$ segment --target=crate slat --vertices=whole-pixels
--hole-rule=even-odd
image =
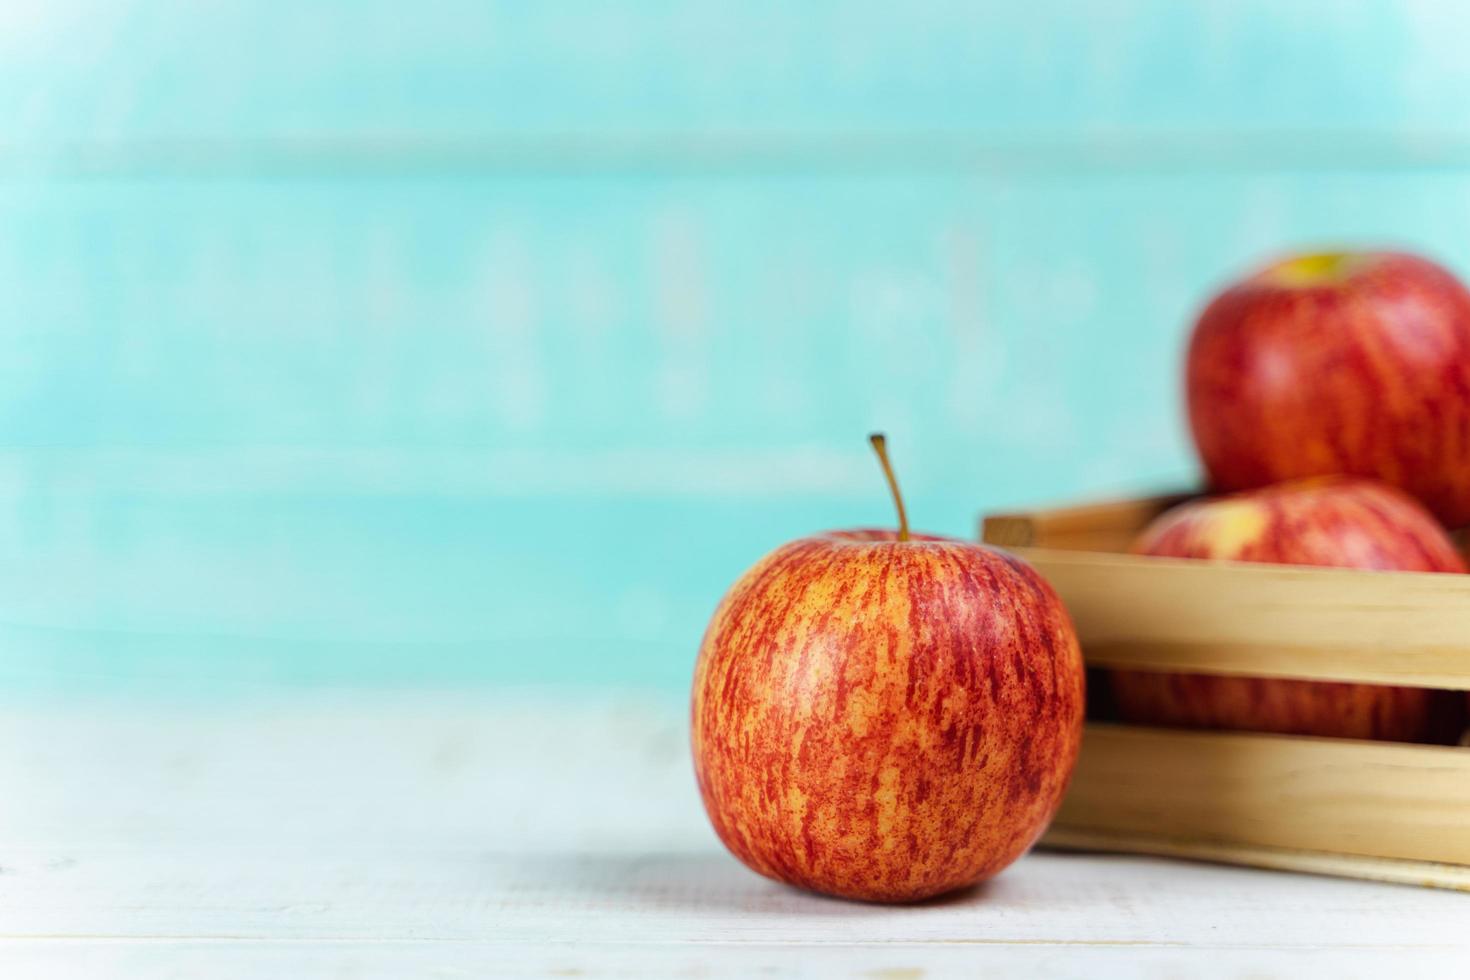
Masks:
[[[1014,550],[1038,568],[1059,593],[1076,624],[1088,663],[1125,668],[1348,681],[1470,690],[1470,576],[1426,573],[1384,572],[1203,561],[1020,548]]]
[[[1461,748],[1268,735],[1175,731],[1096,723],[1088,725],[1072,785],[1054,823],[1060,841],[1068,832],[1141,836],[1157,840],[1184,840],[1214,846],[1242,845],[1435,863],[1470,864],[1470,753]]]
[[[1170,507],[1189,498],[1193,494],[1177,493],[1026,512],[1003,513],[984,516],[980,536],[984,542],[1007,548],[1040,547],[1081,551],[1125,552],[1133,538],[1154,518]]]
[[[1032,563],[1053,585],[1075,619],[1085,658],[1090,665],[1129,669],[1342,681],[1470,690],[1470,576],[1169,559],[1125,554],[1136,534],[1160,512],[1189,495],[1181,494],[989,517],[981,525],[985,542],[1010,549]],[[1470,890],[1470,749],[1246,733],[1170,730],[1090,722],[1071,788],[1042,846],[1152,854]]]
[[[1470,892],[1470,867],[1436,862],[1400,860],[1305,850],[1296,850],[1196,840],[1166,838],[1144,833],[1109,833],[1066,827],[1053,827],[1037,846],[1052,850],[1139,854],[1181,858],[1219,863],[1431,887]]]

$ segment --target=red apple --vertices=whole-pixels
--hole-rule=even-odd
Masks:
[[[700,649],[693,686],[692,739],[697,780],[709,818],[723,843],[752,870],[799,887],[858,900],[913,901],[962,887],[996,874],[1027,850],[1050,822],[1068,782],[1079,747],[1084,703],[1084,671],[1072,623],[1055,593],[1031,567],[1011,555],[964,541],[910,533],[879,435],[873,438],[899,507],[900,529],[835,531],[793,541],[763,558],[732,587],[714,614]]]
[[[1254,491],[1185,503],[1161,515],[1140,536],[1131,550],[1147,555],[1389,570],[1464,572],[1467,568],[1446,533],[1420,504],[1400,491],[1375,481],[1346,477],[1325,477],[1281,484]],[[1113,693],[1121,717],[1135,723],[1403,741],[1443,740],[1457,721],[1459,699],[1439,691],[1359,684],[1119,671],[1112,674]]]
[[[1195,328],[1187,359],[1187,399],[1195,441],[1214,488],[1225,491],[1252,488],[1291,478],[1340,473],[1377,478],[1409,491],[1450,527],[1470,522],[1470,292],[1448,271],[1423,258],[1396,253],[1340,253],[1301,256],[1280,262],[1225,290],[1206,307]]]

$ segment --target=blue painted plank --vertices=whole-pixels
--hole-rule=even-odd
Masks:
[[[225,142],[224,153],[259,153],[258,141],[386,140],[379,152],[439,139],[484,139],[491,156],[519,138],[574,133],[592,137],[597,152],[611,153],[636,134],[758,136],[769,141],[855,134],[971,134],[1004,140],[1037,137],[1073,142],[1161,133],[1198,136],[1212,149],[1217,134],[1285,136],[1272,145],[1284,150],[1319,133],[1380,134],[1406,152],[1426,136],[1466,137],[1470,116],[1463,42],[1470,10],[1453,0],[1402,5],[1391,0],[1178,3],[1173,0],[907,3],[641,0],[526,3],[515,0],[331,0],[309,4],[239,0],[94,3],[11,4],[0,23],[0,111],[9,153],[41,152],[78,141],[148,158],[148,141]]]
[[[1220,279],[1281,248],[1348,241],[1416,246],[1470,272],[1470,75],[1461,45],[1470,12],[1458,2],[946,3],[401,2],[84,4],[9,4],[0,21],[0,521],[0,683],[38,686],[172,681],[684,683],[701,626],[724,585],[769,546],[820,526],[887,521],[889,509],[862,435],[889,428],[918,524],[964,535],[979,508],[1187,481],[1193,466],[1177,406],[1177,355],[1193,308]]]
[[[0,572],[1,675],[13,684],[165,677],[244,681],[571,680],[682,684],[702,625],[724,585],[771,545],[818,527],[890,520],[885,492],[861,439],[871,427],[889,428],[917,524],[966,535],[979,508],[1185,481],[1193,469],[1177,406],[1177,358],[1192,309],[1215,283],[1286,243],[1399,242],[1419,246],[1469,272],[1470,175],[1322,175],[1038,178],[752,176],[698,179],[8,182],[0,185]]]

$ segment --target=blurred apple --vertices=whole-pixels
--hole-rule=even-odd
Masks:
[[[1223,491],[1253,488],[1292,478],[1339,473],[1377,478],[1408,491],[1451,527],[1470,522],[1470,292],[1448,271],[1424,258],[1398,253],[1345,252],[1299,256],[1282,261],[1225,290],[1208,305],[1196,324],[1187,359],[1187,398],[1194,437],[1213,487]]]

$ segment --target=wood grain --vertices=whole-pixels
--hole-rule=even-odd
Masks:
[[[1086,658],[1090,664],[1139,669],[1350,681],[1470,690],[1470,576],[1288,567],[1020,548],[1014,550],[1036,566],[1058,591],[1076,622]]]
[[[981,539],[987,543],[1008,548],[1041,548],[1083,551],[1124,552],[1144,526],[1164,511],[1190,497],[1186,492],[1022,512],[1005,512],[986,516],[982,519]]]
[[[996,516],[983,521],[983,540],[1011,548],[1036,566],[1056,589],[1073,615],[1089,665],[1131,669],[1362,682],[1470,690],[1470,576],[1293,567],[1120,555],[1142,526],[1181,497],[1175,495]],[[1090,724],[1073,784],[1047,840],[1055,846],[1161,854],[1463,889],[1470,887],[1470,753],[1461,747],[1418,746],[1262,735],[1172,731]]]
[[[1470,753],[1458,747],[1406,745],[1263,735],[1170,731],[1092,723],[1088,728],[1073,784],[1055,822],[1059,834],[1086,832],[1210,844],[1218,855],[1230,844],[1426,862],[1470,864]],[[1470,869],[1462,869],[1445,884],[1470,884]]]
[[[1464,950],[1452,944],[1404,947],[1350,945],[1336,948],[1300,945],[1287,948],[1191,947],[1126,943],[1016,944],[974,942],[903,944],[823,942],[800,944],[739,942],[735,944],[608,942],[518,944],[489,940],[441,941],[409,938],[370,942],[315,940],[284,942],[220,939],[133,942],[99,939],[29,941],[0,939],[0,958],[8,980],[147,978],[169,977],[250,980],[289,977],[345,977],[354,980],[401,980],[414,977],[537,978],[617,977],[638,979],[855,977],[864,980],[972,980],[976,977],[1022,977],[1032,980],[1143,978],[1150,980],[1281,977],[1366,978],[1400,976],[1409,966],[1417,976],[1453,977],[1463,975]]]
[[[888,907],[830,900],[778,885],[744,869],[716,843],[700,809],[687,748],[687,707],[682,700],[508,691],[493,695],[427,691],[389,696],[337,691],[192,702],[80,698],[0,707],[0,974],[8,980],[57,977],[502,976],[859,976],[877,980],[985,975],[1123,977],[1355,976],[1454,973],[1470,954],[1465,895],[1149,858],[1040,852],[1027,856],[985,886],[920,906]]]
[[[1397,572],[1389,573],[1160,558],[1122,554],[1139,531],[1161,512],[1191,496],[1181,493],[985,516],[982,523],[981,540],[1015,551],[1036,566],[1058,591],[1075,621],[1090,664],[1134,669],[1367,682],[1470,690],[1470,577]]]
[[[1171,838],[1143,832],[1110,832],[1055,825],[1040,843],[1047,849],[1084,852],[1143,854],[1185,858],[1219,863],[1430,887],[1470,892],[1470,867],[1439,862],[1400,860],[1327,852],[1266,847],[1189,838]]]

